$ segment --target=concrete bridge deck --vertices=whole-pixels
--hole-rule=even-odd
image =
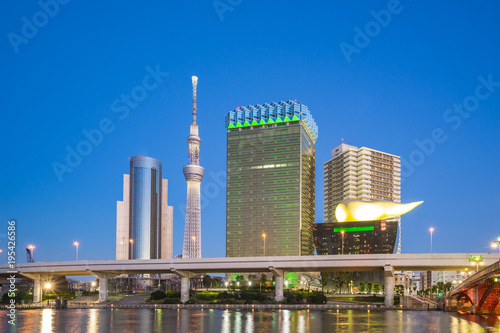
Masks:
[[[150,274],[173,273],[181,275],[181,300],[186,303],[189,293],[189,278],[199,273],[266,272],[272,272],[275,277],[275,292],[277,301],[283,301],[283,288],[285,272],[361,271],[371,271],[380,270],[385,272],[386,298],[386,305],[393,306],[394,271],[406,270],[423,271],[443,271],[462,270],[466,267],[470,267],[469,260],[469,255],[481,255],[485,264],[490,265],[498,260],[498,253],[423,253],[421,254],[373,254],[302,256],[213,258],[187,259],[124,260],[109,260],[54,262],[43,262],[16,264],[13,268],[8,265],[0,265],[0,277],[8,277],[12,275],[22,275],[35,280],[34,301],[41,300],[41,282],[49,276],[93,275],[100,279],[100,292],[99,301],[104,302],[107,298],[107,280],[119,274]]]

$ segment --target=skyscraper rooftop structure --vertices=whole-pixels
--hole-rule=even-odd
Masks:
[[[130,157],[130,175],[124,174],[123,179],[123,201],[117,201],[117,225],[116,260],[139,259],[172,259],[173,207],[167,205],[168,195],[168,179],[162,179],[162,163],[156,159],[144,156]]]
[[[315,215],[315,144],[318,134],[318,128],[307,107],[295,101],[290,101],[235,108],[226,115],[225,127],[227,131],[227,194],[226,217],[226,257],[310,255],[314,254],[314,244],[312,231]]]
[[[192,118],[192,123],[190,126],[190,134],[187,139],[188,145],[188,154],[189,160],[188,165],[183,166],[183,171],[187,184],[187,193],[186,214],[182,259],[195,258],[201,258],[201,214],[200,191],[200,187],[204,174],[204,168],[200,166],[200,148],[201,140],[199,136],[197,121],[197,86],[198,78],[194,75],[192,78],[193,95]]]

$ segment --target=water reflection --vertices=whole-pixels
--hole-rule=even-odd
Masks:
[[[99,332],[160,332],[191,333],[206,332],[229,333],[276,332],[280,333],[338,332],[449,332],[453,333],[468,332],[500,332],[500,318],[496,316],[466,315],[434,311],[384,311],[327,310],[323,311],[307,310],[235,310],[195,309],[97,309],[61,310],[44,309],[42,310],[18,310],[18,325],[14,329],[5,321],[0,321],[0,332]],[[8,311],[0,310],[0,316],[5,316]]]
[[[51,333],[52,331],[52,326],[53,314],[54,310],[50,309],[43,309],[42,312],[41,331],[43,333]]]

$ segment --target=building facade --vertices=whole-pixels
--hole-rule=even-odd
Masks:
[[[226,117],[227,141],[226,257],[314,255],[313,228],[315,217],[315,142],[317,138],[317,127],[307,107],[294,101],[289,101],[238,108],[229,112]]]
[[[378,151],[365,147],[359,148],[345,144],[342,144],[332,150],[332,158],[324,164],[324,222],[337,222],[335,215],[335,208],[342,200],[351,199],[369,201],[385,201],[400,202],[401,198],[401,182],[400,157],[398,156]]]
[[[314,238],[316,249],[318,255],[364,254],[393,253],[397,236],[397,221],[391,220],[384,220],[380,221],[356,222],[347,222],[319,223],[315,223],[313,227]]]
[[[420,280],[422,290],[431,289],[435,286],[440,282],[444,284],[448,283],[448,282],[455,286],[466,280],[470,272],[464,271],[426,271],[420,273]]]
[[[338,204],[344,200],[351,199],[367,201],[385,201],[400,202],[401,195],[400,170],[400,157],[395,155],[385,153],[364,147],[360,148],[343,143],[332,150],[332,158],[324,164],[324,223],[315,223],[315,243],[318,254],[341,254],[342,236],[342,229],[344,233],[344,254],[365,253],[393,253],[397,236],[400,218],[393,218],[380,221],[339,223],[335,217],[335,210]]]
[[[123,201],[117,201],[117,233],[116,260],[172,258],[173,207],[167,205],[168,193],[168,180],[162,178],[162,165],[159,160],[144,156],[130,157],[130,175],[124,175],[123,182]]]

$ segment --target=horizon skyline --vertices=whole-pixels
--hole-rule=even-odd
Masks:
[[[30,38],[23,36],[24,17],[29,21],[42,9],[38,3],[12,3],[2,12],[4,40],[0,43],[4,56],[2,81],[3,101],[2,157],[0,185],[0,218],[17,220],[18,262],[24,262],[24,247],[33,244],[35,261],[62,261],[75,259],[75,241],[79,242],[79,260],[113,259],[115,254],[116,201],[122,200],[122,175],[128,173],[128,157],[149,156],[162,161],[164,178],[169,180],[169,205],[174,206],[174,255],[182,252],[187,186],[181,170],[186,158],[185,130],[191,117],[190,75],[199,75],[198,116],[203,142],[202,164],[206,173],[201,188],[203,257],[225,257],[226,198],[225,114],[237,107],[273,101],[295,100],[308,106],[320,130],[316,146],[316,222],[323,221],[323,165],[331,156],[331,151],[342,142],[402,156],[402,202],[425,201],[422,206],[402,218],[402,253],[426,253],[431,249],[429,228],[433,226],[433,252],[498,252],[489,245],[500,236],[496,214],[500,200],[500,176],[496,170],[500,157],[494,145],[500,140],[500,90],[498,14],[500,4],[456,2],[453,7],[438,3],[430,7],[418,2],[379,1],[371,3],[319,3],[312,7],[296,1],[261,5],[246,1],[221,14],[211,4],[165,3],[158,1],[145,4],[122,3],[120,7],[107,3],[92,6],[76,2],[60,5],[57,13]],[[0,259],[6,259],[6,224],[0,228]],[[301,20],[284,24],[275,17],[295,17]],[[28,40],[13,45],[12,33]],[[391,12],[387,23],[379,14]],[[379,27],[377,34],[369,27]]]

